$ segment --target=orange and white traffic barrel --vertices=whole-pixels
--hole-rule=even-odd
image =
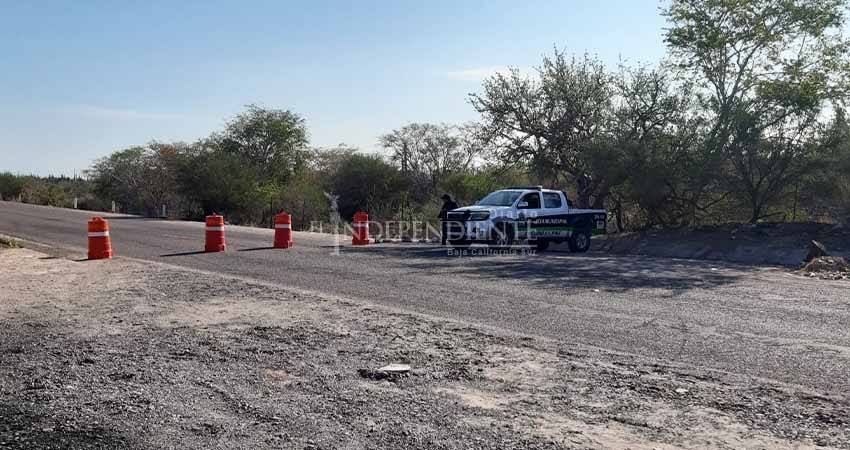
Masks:
[[[292,220],[290,215],[284,212],[282,212],[275,216],[275,227],[274,248],[289,248],[293,246],[291,224]]]
[[[225,239],[224,222],[223,216],[217,215],[211,215],[206,217],[205,252],[218,252],[225,251],[226,247]]]
[[[370,244],[369,231],[369,221],[368,214],[364,212],[358,212],[354,215],[353,228],[353,234],[352,245],[366,245]]]
[[[100,217],[93,217],[88,223],[88,259],[92,260],[97,259],[107,259],[112,258],[113,254],[109,230],[108,222]]]

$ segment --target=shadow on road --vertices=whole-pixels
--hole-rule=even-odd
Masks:
[[[734,283],[750,272],[747,266],[733,266],[720,262],[672,259],[625,255],[574,254],[564,251],[548,251],[534,254],[486,255],[486,247],[473,247],[469,249],[478,253],[470,252],[465,255],[460,250],[442,247],[404,246],[372,246],[368,247],[341,247],[342,253],[357,254],[369,254],[392,258],[408,268],[425,271],[437,271],[474,278],[491,279],[493,283],[519,281],[544,289],[559,289],[586,288],[620,292],[640,288],[659,288],[673,291],[672,295],[692,289],[711,289]]]
[[[253,251],[270,250],[274,250],[277,248],[272,246],[268,246],[266,247],[259,247],[242,249],[236,250],[239,252],[249,252]]]
[[[194,251],[175,253],[167,254],[163,254],[159,256],[161,257],[168,257],[181,256],[185,256],[203,254],[207,253],[206,251],[202,250],[198,251]]]

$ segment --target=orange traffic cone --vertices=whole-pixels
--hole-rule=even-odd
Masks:
[[[88,223],[88,259],[92,260],[97,259],[107,259],[112,258],[113,254],[109,232],[108,222],[100,217],[93,217]]]
[[[214,214],[206,217],[205,252],[221,252],[226,250],[224,226],[224,220],[223,216]]]
[[[291,224],[291,216],[284,212],[282,212],[275,216],[275,229],[274,248],[290,248],[293,246]]]
[[[370,244],[369,231],[369,221],[368,214],[364,212],[357,212],[354,216],[352,245],[366,245]]]

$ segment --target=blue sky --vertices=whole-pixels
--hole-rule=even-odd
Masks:
[[[42,174],[72,174],[112,151],[153,140],[191,142],[221,128],[226,120],[250,103],[292,110],[305,117],[314,146],[355,145],[366,151],[378,150],[377,136],[410,122],[461,122],[478,118],[467,101],[467,94],[479,90],[482,77],[503,67],[533,68],[554,45],[571,53],[593,52],[614,68],[621,57],[633,62],[656,62],[664,56],[659,0],[463,1],[323,1],[285,2],[155,1],[133,2],[96,1],[66,2],[0,0],[0,171]]]

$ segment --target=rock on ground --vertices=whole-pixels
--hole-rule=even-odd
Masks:
[[[811,240],[809,244],[809,250],[804,262],[809,262],[817,258],[829,256],[828,250],[826,248],[823,244],[815,240]]]

